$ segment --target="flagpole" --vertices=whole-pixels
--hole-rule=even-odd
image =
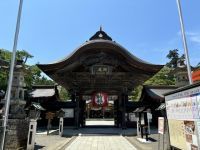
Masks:
[[[183,21],[182,12],[180,0],[176,0],[177,2],[179,16],[181,28],[182,37],[184,49],[186,59],[187,69],[189,81],[189,84],[192,84],[193,83],[192,78],[191,71],[191,67],[189,57],[187,44],[186,39],[184,25]]]
[[[12,85],[13,75],[15,64],[17,46],[18,42],[18,38],[20,26],[21,13],[22,11],[23,0],[20,0],[18,12],[16,27],[14,39],[13,49],[12,53],[12,57],[10,66],[9,77],[8,85],[6,95],[6,101],[5,110],[3,118],[3,133],[1,146],[1,150],[5,149],[4,148],[5,140],[5,138],[7,127],[8,118],[10,103],[11,91]]]

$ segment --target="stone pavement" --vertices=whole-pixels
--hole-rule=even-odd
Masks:
[[[116,136],[104,135],[94,136],[90,135],[92,136],[79,136],[70,144],[64,149],[67,150],[136,150],[136,148],[126,140],[123,136],[119,136],[115,135]]]
[[[87,135],[123,135],[132,136],[136,135],[136,129],[134,128],[128,128],[125,130],[120,129],[122,128],[106,127],[87,127],[85,128],[81,128],[77,130],[73,128],[64,128],[64,131],[63,136],[70,136]]]
[[[61,147],[63,147],[70,141],[72,137],[61,137],[58,135],[58,131],[56,130],[51,130],[50,133],[52,134],[48,135],[47,136],[46,131],[43,131],[37,132],[36,136],[35,145],[35,150],[58,150],[63,148]]]
[[[149,135],[149,140],[152,142],[148,143],[141,143],[141,142],[137,140],[138,136],[125,136],[126,139],[139,150],[166,150],[170,149],[168,145],[169,144],[168,141],[169,143],[168,139],[169,140],[166,136],[165,134],[164,137],[164,146],[163,143],[163,134],[162,136],[161,134],[159,139],[159,134],[153,134]]]
[[[154,141],[150,143],[142,143],[137,140],[136,132],[136,128],[128,128],[125,130],[120,129],[122,128],[115,128],[111,126],[111,122],[99,122],[95,120],[89,120],[88,124],[91,124],[86,127],[87,128],[74,129],[74,127],[65,127],[64,130],[63,137],[58,136],[58,127],[53,130],[50,131],[51,134],[47,136],[46,129],[40,129],[37,131],[36,140],[36,150],[40,149],[45,150],[80,150],[78,149],[85,150],[83,149],[90,150],[113,150],[111,149],[118,150],[122,149],[125,150],[136,150],[134,149],[143,150],[158,150],[158,139],[157,128],[151,128],[151,136],[150,134],[151,139],[154,139]],[[162,138],[160,138],[160,142],[161,144],[159,149],[163,148],[162,142]],[[166,140],[164,149],[168,148],[167,147],[166,144]],[[97,124],[98,122],[98,126],[94,126]],[[167,139],[165,136],[165,140]]]

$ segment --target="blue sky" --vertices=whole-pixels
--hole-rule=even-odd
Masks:
[[[35,0],[24,0],[23,11],[19,38],[18,49],[25,49],[35,57],[29,61],[30,64],[41,63],[50,63],[60,59],[68,55],[76,48],[90,38],[99,28],[101,24],[105,32],[109,35],[118,43],[127,49],[134,55],[149,62],[157,64],[164,64],[168,61],[166,57],[169,50],[178,48],[181,54],[183,53],[183,49],[176,0],[103,0]],[[200,0],[182,0],[182,6],[190,58],[191,64],[196,65],[200,60]],[[0,17],[1,21],[0,28],[0,48],[12,50],[18,5],[19,1],[17,0],[0,0]]]

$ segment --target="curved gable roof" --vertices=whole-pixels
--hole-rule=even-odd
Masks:
[[[129,51],[119,44],[113,41],[101,39],[96,39],[94,40],[88,41],[83,44],[79,47],[74,50],[71,54],[63,59],[60,60],[49,64],[38,64],[38,67],[45,71],[50,69],[50,70],[58,68],[58,66],[61,66],[66,65],[71,63],[75,57],[77,57],[86,52],[91,51],[93,50],[91,49],[102,49],[105,51],[109,51],[110,53],[111,49],[113,53],[117,53],[124,57],[129,64],[135,66],[139,67],[137,68],[143,68],[138,66],[144,66],[145,64],[145,68],[148,68],[148,71],[153,72],[155,71],[156,72],[160,70],[163,66],[164,65],[155,65],[147,62],[138,58],[129,52]]]

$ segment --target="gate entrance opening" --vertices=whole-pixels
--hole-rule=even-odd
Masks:
[[[85,119],[85,126],[93,127],[94,126],[108,126],[108,127],[116,125],[114,123],[114,100],[116,100],[116,97],[114,96],[110,96],[106,94],[108,93],[102,92],[96,92],[91,95],[93,96],[86,96],[85,99],[86,104],[85,111],[86,118]]]
[[[38,67],[51,78],[56,82],[61,85],[69,91],[71,95],[71,99],[75,104],[74,113],[75,111],[74,120],[77,128],[87,125],[85,121],[89,118],[103,118],[110,117],[114,119],[114,126],[119,127],[126,128],[126,108],[128,101],[128,95],[130,95],[134,88],[142,83],[151,77],[160,70],[164,66],[160,65],[156,65],[148,63],[136,57],[123,47],[117,43],[101,29],[94,34],[91,38],[82,45],[76,49],[71,55],[61,60],[54,63],[48,64],[38,64]],[[104,102],[105,97],[107,97],[109,101]]]

